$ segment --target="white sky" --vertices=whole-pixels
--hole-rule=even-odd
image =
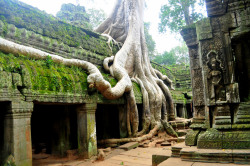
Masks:
[[[157,52],[162,53],[167,50],[168,51],[172,48],[176,46],[180,45],[180,43],[176,38],[176,34],[169,34],[171,33],[164,34],[160,34],[158,31],[158,23],[160,22],[159,15],[160,10],[161,6],[167,2],[166,0],[146,0],[147,6],[146,10],[144,12],[144,21],[146,22],[150,22],[151,26],[149,31],[156,43],[156,48]],[[45,11],[50,14],[56,15],[56,14],[60,9],[62,4],[65,3],[69,3],[76,4],[77,1],[80,2],[80,5],[85,6],[86,9],[91,8],[101,9],[105,11],[108,16],[116,2],[116,0],[94,0],[95,2],[94,4],[92,0],[19,0]]]

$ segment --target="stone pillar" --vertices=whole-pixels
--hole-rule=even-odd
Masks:
[[[127,112],[126,105],[120,105],[118,106],[119,114],[119,126],[120,134],[120,138],[126,138],[128,136],[127,123]]]
[[[182,108],[183,106],[182,111],[183,109],[183,115],[182,113],[183,118],[188,118],[187,113],[187,111],[185,103],[183,103]]]
[[[174,110],[175,118],[177,117],[177,104],[175,102],[174,106]]]
[[[31,102],[19,101],[12,101],[9,106],[8,109],[6,116],[5,114],[4,123],[4,148],[3,146],[4,152],[4,156],[5,160],[11,155],[13,156],[15,160],[15,164],[19,166],[32,166],[32,154],[31,133],[31,128],[30,123],[31,113],[33,110],[33,103]]]
[[[97,108],[97,104],[95,103],[87,103],[89,104],[80,105],[77,109],[77,114],[78,134],[78,147],[79,155],[84,158],[89,158],[97,154],[97,146],[96,131],[95,112]]]
[[[199,50],[197,38],[196,28],[186,28],[181,31],[181,34],[188,47],[189,51],[190,63],[191,79],[192,83],[193,95],[193,119],[192,123],[190,127],[193,130],[191,130],[187,133],[185,141],[186,145],[190,146],[194,146],[197,145],[197,140],[199,133],[203,130],[205,130],[205,107],[204,88],[204,84],[203,82],[201,60],[199,54]]]

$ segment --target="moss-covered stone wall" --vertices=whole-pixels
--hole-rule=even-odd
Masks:
[[[123,98],[116,100],[108,100],[103,97],[97,90],[88,88],[87,79],[88,73],[82,69],[78,67],[69,67],[59,64],[53,62],[49,57],[44,60],[35,60],[31,58],[20,55],[19,56],[15,56],[11,54],[6,54],[0,51],[0,70],[1,76],[0,81],[1,83],[0,87],[8,90],[8,92],[13,92],[19,90],[23,96],[25,96],[27,100],[35,101],[48,102],[54,102],[77,103],[82,103],[86,102],[90,100],[100,103],[104,102],[109,103],[115,102],[116,103],[123,103],[124,99]],[[102,72],[104,79],[110,82],[111,86],[115,86],[117,82],[114,78],[109,75]],[[135,94],[136,94],[137,102],[141,103],[141,94],[139,86],[136,84],[134,84]]]
[[[174,65],[168,66],[168,68],[171,72],[173,76],[174,77],[173,82],[175,89],[174,91],[171,91],[172,96],[176,104],[177,103],[190,103],[192,98],[191,78],[190,73],[190,69],[189,65],[180,64],[176,64]],[[184,94],[184,93],[187,95],[186,97]]]
[[[110,54],[110,50],[106,43],[106,40],[102,38],[99,34],[73,25],[62,21],[51,15],[46,14],[46,13],[39,10],[38,9],[16,0],[0,0],[0,19],[5,25],[9,24],[13,24],[18,28],[23,29],[22,28],[40,35],[56,40],[58,45],[62,43],[67,45],[70,47],[82,47],[82,48],[101,55],[106,55],[106,56]],[[7,27],[3,28],[6,29]]]

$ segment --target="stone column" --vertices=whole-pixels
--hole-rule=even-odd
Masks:
[[[119,126],[120,134],[120,138],[126,138],[128,136],[127,127],[127,112],[126,105],[120,105],[118,106],[119,114]]]
[[[89,158],[97,154],[97,147],[96,130],[95,113],[97,106],[97,104],[95,103],[87,103],[89,104],[80,105],[77,109],[77,114],[78,134],[78,147],[79,155],[83,158]]]
[[[15,164],[19,166],[32,166],[32,154],[31,133],[31,128],[30,123],[31,113],[33,110],[33,103],[31,102],[19,101],[12,101],[9,106],[8,109],[6,116],[5,114],[4,123],[4,146],[3,148],[5,153],[3,154],[5,159],[5,160],[11,155],[13,156],[15,160]]]
[[[189,51],[190,63],[191,79],[192,83],[193,99],[193,121],[191,126],[189,127],[193,130],[191,130],[187,133],[185,141],[186,145],[190,146],[194,146],[197,145],[197,140],[199,133],[203,130],[205,130],[205,107],[204,88],[204,84],[202,74],[202,69],[198,42],[197,37],[196,28],[189,27],[191,28],[182,29],[181,34],[188,47]]]
[[[177,104],[174,103],[174,109],[175,119],[177,116],[177,107],[176,109],[177,105]]]
[[[183,107],[182,109],[183,111],[183,115],[182,113],[183,118],[188,118],[187,113],[186,104],[184,102],[182,106]]]

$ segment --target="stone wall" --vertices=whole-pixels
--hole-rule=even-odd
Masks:
[[[67,125],[60,125],[70,121],[63,119],[67,104],[77,109],[69,110],[76,112],[77,142],[77,148],[81,157],[85,158],[89,158],[97,153],[95,113],[98,105],[106,104],[115,105],[119,112],[120,132],[120,136],[126,136],[125,128],[124,107],[125,101],[124,97],[114,100],[106,100],[96,89],[89,89],[86,79],[88,73],[80,68],[74,66],[70,67],[54,63],[48,56],[46,59],[38,60],[20,55],[16,55],[0,52],[0,105],[2,106],[0,131],[4,130],[0,138],[4,145],[0,144],[0,165],[14,157],[16,165],[25,166],[32,165],[31,123],[33,108],[42,104],[47,106],[54,105],[60,105],[62,109],[62,113],[55,121],[59,123],[55,126],[63,128]],[[39,49],[52,54],[56,54],[66,58],[74,58],[84,60],[95,64],[101,72],[104,78],[110,82],[111,86],[115,86],[117,81],[103,70],[102,63],[104,59],[116,53],[120,49],[116,46],[112,46],[112,52],[107,43],[107,39],[96,33],[70,24],[62,21],[37,9],[16,0],[0,0],[0,36],[6,39],[20,44]],[[60,130],[58,130],[58,134],[61,138],[62,145],[57,143],[53,149],[53,153],[65,155],[68,145],[68,132]],[[142,96],[140,88],[137,84],[133,83],[133,86],[137,104],[142,104]],[[170,75],[171,72],[157,64],[152,64],[164,74]],[[47,110],[47,116],[50,116]]]
[[[246,118],[250,115],[248,104],[249,88],[246,84],[249,80],[248,68],[249,64],[249,49],[245,45],[249,45],[250,23],[249,13],[250,9],[249,1],[240,1],[228,0],[224,1],[212,0],[206,0],[208,18],[198,21],[195,26],[183,29],[181,33],[189,49],[194,106],[194,119],[191,127],[194,129],[187,134],[186,145],[198,145],[198,148],[236,149],[245,148],[250,148],[250,144],[249,140],[246,136],[250,130],[247,124],[250,119]],[[240,117],[244,120],[239,123],[236,117]],[[243,104],[243,101],[248,102]]]

